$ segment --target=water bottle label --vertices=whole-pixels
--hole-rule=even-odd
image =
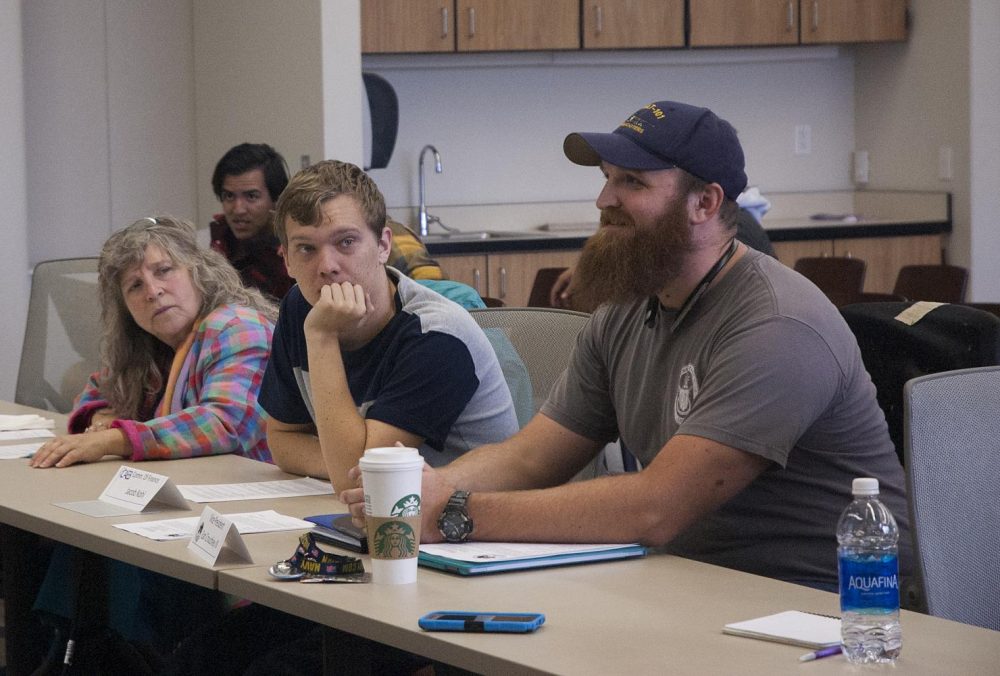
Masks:
[[[894,554],[879,554],[858,556],[842,555],[839,559],[840,590],[842,611],[875,610],[893,611],[899,609],[898,557]]]

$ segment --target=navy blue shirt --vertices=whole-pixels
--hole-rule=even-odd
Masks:
[[[463,308],[387,267],[397,282],[396,314],[377,336],[359,350],[342,352],[346,376],[353,401],[364,418],[378,420],[426,439],[421,451],[431,465],[441,465],[476,446],[505,439],[518,429],[512,401],[494,352],[484,334]],[[286,424],[311,424],[315,422],[309,384],[309,360],[304,333],[304,321],[311,307],[296,285],[283,299],[270,357],[258,400],[270,416]]]

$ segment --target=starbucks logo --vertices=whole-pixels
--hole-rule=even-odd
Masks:
[[[420,515],[420,497],[415,494],[411,494],[402,498],[395,503],[390,511],[390,516],[395,517],[412,517]]]
[[[389,521],[379,526],[375,532],[373,554],[377,558],[391,560],[413,558],[417,552],[417,541],[414,531],[407,523],[398,521]]]

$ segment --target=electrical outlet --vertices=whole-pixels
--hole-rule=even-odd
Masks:
[[[300,166],[303,170],[307,168],[311,165],[311,158],[309,154],[304,154],[300,156]]]
[[[867,184],[869,180],[870,167],[869,162],[869,155],[867,150],[856,150],[853,155],[853,179],[856,184]]]
[[[806,155],[811,153],[811,125],[795,125],[794,148],[795,155]]]
[[[951,146],[945,145],[939,146],[939,155],[938,159],[939,167],[939,180],[945,181],[949,181],[953,179],[953,150]]]

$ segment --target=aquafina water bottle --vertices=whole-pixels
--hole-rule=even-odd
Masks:
[[[879,481],[874,478],[855,478],[852,485],[854,499],[842,513],[837,528],[843,653],[851,663],[893,663],[901,651],[901,631],[899,622],[898,527],[892,514],[879,499]]]

